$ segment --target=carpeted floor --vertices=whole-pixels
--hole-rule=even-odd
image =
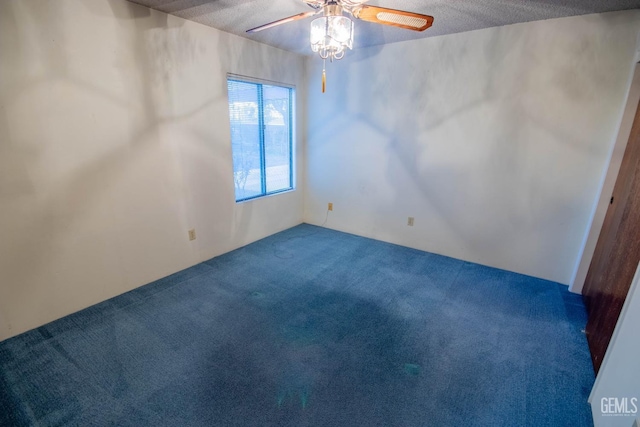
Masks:
[[[581,331],[587,318],[580,298],[559,284],[308,225],[301,225],[211,260],[29,332],[0,343],[0,425],[238,426],[591,426],[591,414],[586,400],[594,380],[586,339]]]

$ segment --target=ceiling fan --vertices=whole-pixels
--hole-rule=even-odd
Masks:
[[[247,33],[253,33],[271,28],[283,24],[321,14],[324,16],[315,19],[311,22],[310,37],[311,48],[315,52],[319,53],[320,57],[331,61],[343,58],[346,48],[352,49],[354,36],[354,22],[348,15],[360,20],[412,30],[417,31],[424,31],[433,24],[433,16],[374,6],[364,5],[369,0],[301,0],[314,10],[309,12],[305,12],[275,21],[247,30]],[[325,88],[325,72],[323,68],[323,93]]]

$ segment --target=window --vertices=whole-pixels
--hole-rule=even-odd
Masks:
[[[241,201],[293,189],[293,145],[292,141],[293,119],[293,104],[294,92],[293,88],[242,80],[234,77],[228,77],[228,88],[235,195],[236,201]]]

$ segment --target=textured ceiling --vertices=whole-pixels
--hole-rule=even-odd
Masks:
[[[355,20],[355,48],[455,33],[522,22],[602,12],[640,8],[640,0],[372,0],[366,4],[410,11],[435,16],[433,27],[422,33]],[[309,24],[312,18],[289,23],[253,34],[246,34],[245,30],[301,12],[313,11],[310,7],[300,0],[129,0],[136,3],[263,43],[302,54],[312,54],[309,44]]]

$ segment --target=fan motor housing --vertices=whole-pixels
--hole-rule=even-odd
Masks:
[[[328,4],[324,6],[323,10],[324,16],[341,16],[343,11],[343,10],[342,6],[334,2]]]

